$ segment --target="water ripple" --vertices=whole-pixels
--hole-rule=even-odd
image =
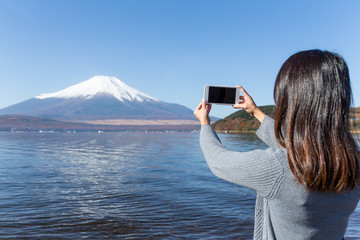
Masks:
[[[255,194],[251,190],[227,183],[213,176],[203,158],[198,141],[198,133],[66,133],[0,133],[0,239],[170,239],[252,239]],[[225,135],[220,135],[231,149],[243,149],[266,148],[251,135]],[[359,235],[359,206],[350,223],[348,233],[349,237]]]

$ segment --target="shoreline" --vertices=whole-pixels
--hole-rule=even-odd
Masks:
[[[251,134],[256,132],[258,130],[244,130],[246,131],[242,130],[215,130],[215,132],[219,133],[223,133],[228,134],[226,133],[233,134]]]
[[[220,133],[239,134],[247,134],[254,133],[258,130],[215,130],[215,132]],[[360,129],[358,130],[351,130],[350,133],[353,134],[357,135],[360,134]]]

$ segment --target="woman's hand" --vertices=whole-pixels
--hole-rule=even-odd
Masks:
[[[194,111],[194,115],[197,117],[201,124],[201,125],[210,124],[209,112],[210,112],[212,105],[206,103],[205,99],[202,100],[202,101]]]
[[[244,96],[240,96],[240,102],[237,104],[233,105],[233,108],[237,109],[242,108],[252,116],[256,117],[260,122],[262,122],[265,116],[265,115],[257,106],[254,102],[251,96],[246,92],[244,88],[238,85],[236,86],[240,89]]]

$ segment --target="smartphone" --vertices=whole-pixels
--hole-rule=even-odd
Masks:
[[[233,105],[239,103],[240,91],[240,89],[236,87],[224,86],[206,85],[204,88],[204,97],[207,103],[214,104]]]

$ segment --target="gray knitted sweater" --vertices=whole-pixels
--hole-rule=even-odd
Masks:
[[[257,194],[255,209],[254,239],[282,239],[286,240],[313,239],[332,239],[337,240],[342,239],[345,233],[349,217],[356,207],[360,197],[360,187],[352,191],[348,191],[342,194],[307,191],[304,186],[295,181],[293,174],[289,168],[286,150],[277,143],[274,132],[274,120],[266,116],[256,134],[269,148],[265,150],[257,150],[249,152],[236,152],[227,150],[222,144],[214,130],[208,125],[202,125],[200,135],[200,144],[208,165],[212,172],[218,177],[233,183],[254,189]]]

